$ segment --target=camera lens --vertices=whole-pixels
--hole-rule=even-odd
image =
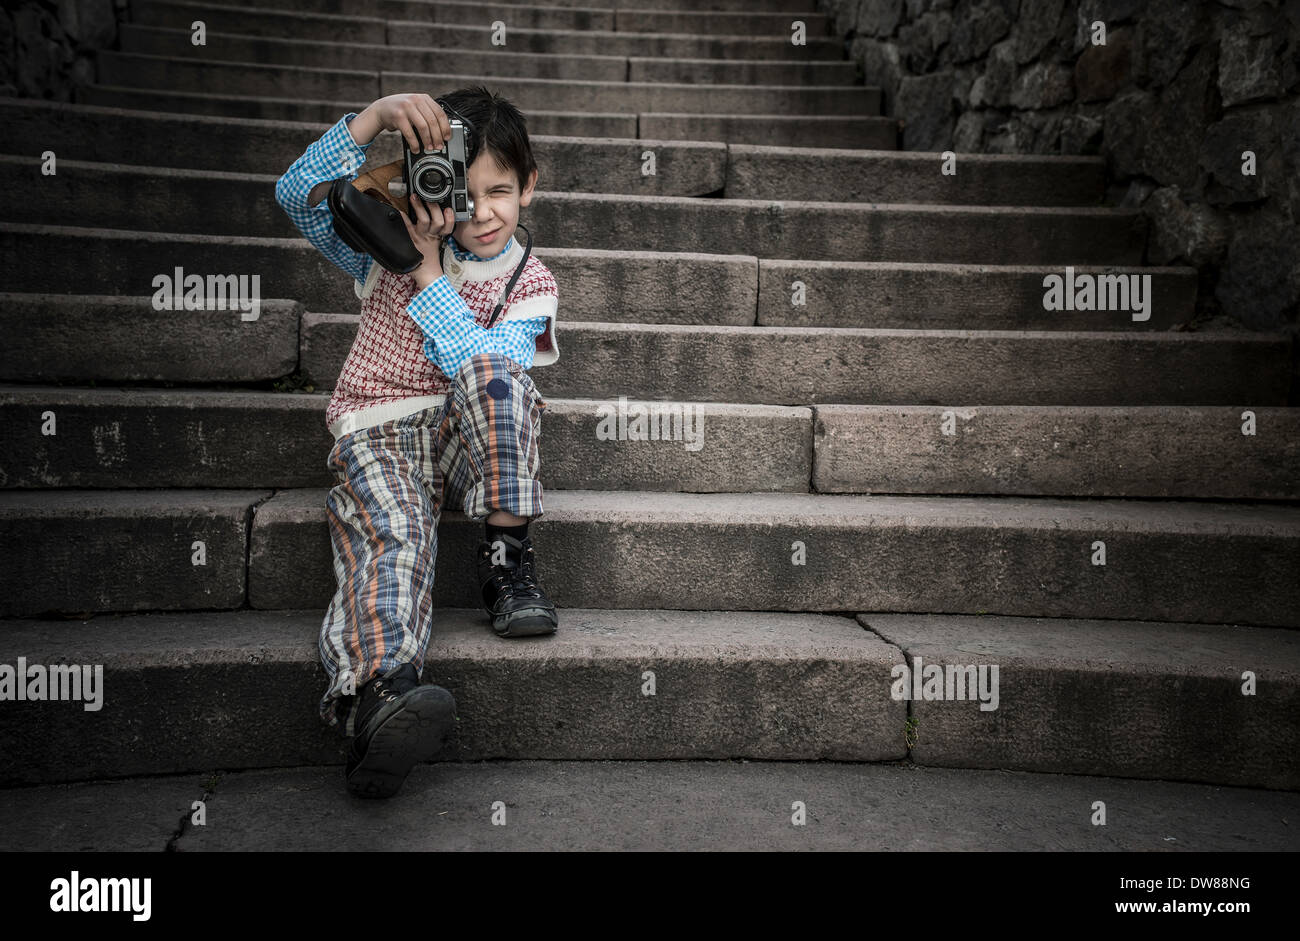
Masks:
[[[439,202],[451,191],[453,179],[451,168],[444,160],[422,161],[414,168],[412,186],[420,197],[429,202]]]

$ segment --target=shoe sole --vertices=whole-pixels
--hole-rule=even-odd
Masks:
[[[447,690],[424,685],[411,693],[403,708],[387,719],[374,733],[362,758],[347,777],[348,789],[355,796],[366,798],[387,798],[396,794],[415,764],[430,759],[440,751],[454,723],[455,717],[455,700]]]
[[[558,625],[555,615],[546,608],[531,608],[513,612],[506,617],[493,617],[493,629],[498,636],[514,638],[514,637],[535,636],[556,633]]]

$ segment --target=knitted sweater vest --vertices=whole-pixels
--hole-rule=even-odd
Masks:
[[[354,281],[357,296],[362,299],[361,318],[356,335],[327,408],[326,421],[336,439],[348,433],[441,405],[452,383],[423,353],[424,335],[405,309],[419,289],[410,275],[394,274],[373,261],[364,285]],[[474,315],[475,322],[486,329],[501,294],[523,255],[523,248],[512,238],[510,247],[499,257],[483,261],[459,260],[444,242],[441,264],[446,277]],[[554,330],[559,291],[552,273],[536,256],[531,254],[493,329],[510,320],[547,316],[547,329],[536,337],[534,365],[552,365],[560,356]]]

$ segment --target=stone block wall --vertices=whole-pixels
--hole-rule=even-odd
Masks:
[[[1300,0],[817,0],[818,9],[831,15],[851,57],[863,65],[867,83],[883,86],[886,112],[900,120],[902,146],[908,150],[1037,154],[1100,154],[1108,161],[1111,204],[1140,207],[1152,222],[1146,257],[1150,264],[1189,264],[1201,271],[1197,318],[1259,329],[1295,329],[1300,291]],[[1255,175],[1242,174],[1245,150],[1255,153]]]
[[[118,36],[118,23],[124,18],[128,0],[6,0],[0,12],[0,95],[71,101],[74,86],[94,81],[93,50],[114,47]]]

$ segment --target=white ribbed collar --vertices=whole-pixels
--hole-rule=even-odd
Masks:
[[[523,257],[523,249],[513,235],[507,245],[498,256],[491,259],[480,261],[457,259],[451,249],[449,240],[443,242],[441,265],[444,272],[453,285],[458,285],[466,281],[481,281],[490,280],[505,274],[512,274]]]

